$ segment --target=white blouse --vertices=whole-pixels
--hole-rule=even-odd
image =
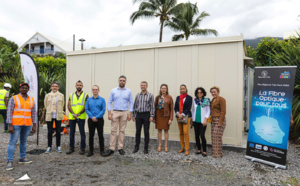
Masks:
[[[202,125],[206,117],[208,119],[210,115],[210,105],[206,105],[208,106],[201,107],[201,121]],[[192,118],[193,122],[195,121],[196,117],[196,113],[197,107],[198,105],[196,103],[194,98],[193,102],[192,113]]]

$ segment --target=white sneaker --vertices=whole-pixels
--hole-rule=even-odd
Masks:
[[[52,150],[51,146],[50,148],[49,146],[45,152],[47,154],[51,152]]]
[[[60,146],[57,147],[57,152],[61,153],[62,151]]]

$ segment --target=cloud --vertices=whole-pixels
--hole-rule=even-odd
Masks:
[[[15,0],[13,1],[0,1],[0,35],[15,42],[20,46],[32,36],[37,31],[43,34],[65,41],[72,42],[72,35],[76,34],[76,43],[79,43],[78,39],[82,38],[86,39],[85,48],[96,47],[104,47],[150,43],[157,43],[159,38],[159,21],[157,18],[151,19],[142,19],[138,20],[132,25],[129,20],[130,15],[138,9],[138,3],[134,5],[131,0],[113,0],[107,1],[93,0],[55,1]],[[255,0],[249,1],[229,0],[225,1],[215,0],[205,0],[201,1],[193,0],[189,1],[193,3],[197,2],[200,12],[205,11],[211,15],[201,22],[201,28],[209,28],[216,29],[219,33],[219,37],[233,36],[243,34],[245,38],[253,38],[263,36],[277,36],[282,37],[285,31],[298,29],[300,23],[297,17],[300,13],[299,9],[300,5],[300,0],[281,0],[267,1]],[[175,33],[165,26],[163,36],[163,42],[170,41],[172,37]],[[189,39],[194,39],[203,38],[193,36]],[[178,3],[187,2],[183,0],[178,0]]]

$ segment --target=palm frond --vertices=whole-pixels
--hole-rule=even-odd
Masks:
[[[132,24],[138,19],[143,18],[150,18],[154,17],[154,12],[145,10],[141,10],[143,11],[137,11],[133,13],[130,17],[130,20]]]
[[[216,36],[218,35],[218,32],[216,30],[212,29],[193,29],[191,32],[191,34],[196,35],[201,35],[206,36],[212,34]]]
[[[184,35],[182,34],[177,34],[172,37],[172,41],[178,41],[184,38]]]
[[[193,24],[191,25],[191,29],[195,29],[200,26],[200,23],[205,17],[210,16],[209,14],[203,11],[195,20]]]

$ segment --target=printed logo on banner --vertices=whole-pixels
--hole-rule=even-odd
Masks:
[[[258,76],[258,78],[270,78],[270,76],[268,76],[268,72],[265,70],[261,72],[261,76]]]
[[[270,148],[270,151],[273,152],[274,151],[273,148]]]
[[[264,146],[263,149],[264,151],[268,151],[268,147],[266,146]]]
[[[255,148],[253,147],[255,146],[254,143],[249,143],[249,147]]]
[[[290,72],[288,71],[283,71],[285,72],[281,73],[280,78],[283,79],[288,79],[292,76],[290,76]]]
[[[262,149],[262,145],[256,144],[255,148],[261,150]]]

